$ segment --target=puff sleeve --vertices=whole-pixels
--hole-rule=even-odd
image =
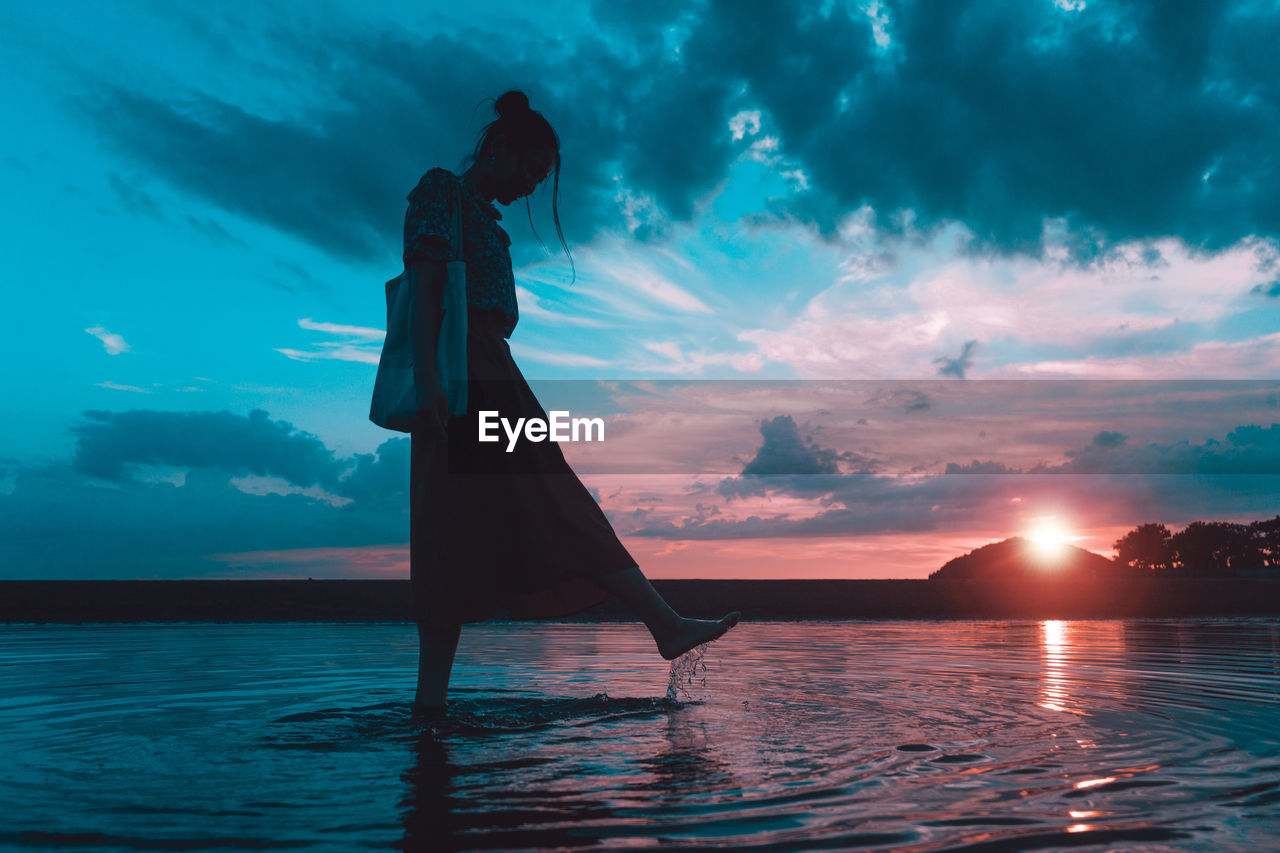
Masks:
[[[445,262],[451,259],[451,217],[456,187],[451,175],[447,170],[435,168],[423,175],[418,184],[407,196],[408,203],[404,225],[403,260],[406,266],[415,261]]]

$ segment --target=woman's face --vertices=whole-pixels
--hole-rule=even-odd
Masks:
[[[549,150],[537,150],[531,152],[509,155],[498,159],[497,200],[505,205],[532,193],[540,183],[548,177],[554,166],[554,152]]]

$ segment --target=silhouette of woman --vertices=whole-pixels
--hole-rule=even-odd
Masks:
[[[443,411],[411,435],[410,539],[413,610],[420,637],[419,675],[414,712],[436,716],[445,712],[448,683],[462,624],[491,618],[504,609],[510,619],[544,619],[569,615],[616,596],[647,625],[663,658],[671,660],[722,635],[741,618],[736,610],[717,620],[690,619],[679,616],[648,582],[554,442],[518,442],[518,452],[505,453],[505,442],[479,444],[476,411],[490,410],[509,420],[547,417],[512,358],[507,342],[518,316],[507,233],[497,223],[502,218],[492,201],[507,205],[532,193],[554,171],[553,215],[564,250],[556,203],[560,168],[559,137],[543,116],[530,108],[526,94],[512,90],[495,100],[497,119],[484,126],[467,170],[459,175],[439,167],[427,171],[409,196],[404,228],[404,263],[427,289],[430,306],[440,306],[450,254],[452,206],[461,198],[462,256],[466,263],[468,404],[465,416],[449,417]]]

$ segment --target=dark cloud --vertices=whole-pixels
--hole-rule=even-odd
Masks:
[[[408,436],[389,439],[379,446],[375,454],[358,454],[351,460],[350,467],[334,489],[335,494],[350,498],[366,507],[379,507],[391,510],[402,509],[408,505],[411,440]]]
[[[331,115],[317,128],[307,121],[275,121],[197,92],[181,104],[100,81],[85,109],[110,142],[181,190],[200,196],[231,212],[274,226],[339,255],[366,260],[385,254],[387,233],[394,231],[395,207],[388,202],[406,192],[373,165],[360,167],[359,160],[373,158],[372,142],[358,156],[346,147],[355,128],[348,125],[345,141],[340,133],[330,137],[323,124],[341,131],[342,119]],[[387,137],[378,142],[395,146]]]
[[[809,500],[822,511],[802,518],[786,513],[730,520],[699,512],[677,521],[656,522],[632,531],[631,535],[679,539],[721,539],[902,533],[999,523],[1010,516],[1011,501],[1020,503],[1030,494],[1045,494],[1077,508],[1079,515],[1102,514],[1095,523],[1113,525],[1115,508],[1123,507],[1135,515],[1181,524],[1196,518],[1259,517],[1273,513],[1280,488],[1280,423],[1267,428],[1246,424],[1228,432],[1225,442],[1211,439],[1197,445],[1186,441],[1163,444],[1130,445],[1126,434],[1109,430],[1098,431],[1084,448],[1065,451],[1066,463],[1021,469],[991,459],[946,464],[941,475],[903,478],[877,475],[873,472],[788,474],[781,463],[777,475],[726,478],[716,490],[730,499],[751,495],[780,494]],[[767,436],[760,453],[768,460],[796,455],[805,466],[804,448],[789,417],[773,419],[777,435]]]
[[[1263,44],[1280,34],[1280,13],[1253,5],[1212,2],[1089,4],[1079,12],[1064,12],[1047,3],[888,3],[891,61],[851,83],[850,108],[830,119],[821,135],[802,124],[795,128],[801,138],[852,141],[856,157],[827,145],[792,145],[785,110],[780,113],[784,148],[812,166],[815,183],[850,203],[865,200],[882,213],[910,205],[923,226],[954,218],[973,229],[979,247],[1038,251],[1043,217],[1065,217],[1081,239],[1073,249],[1083,259],[1110,241],[1177,234],[1195,246],[1218,249],[1252,233],[1280,233],[1276,161],[1266,155],[1277,143],[1276,76],[1265,64]]]
[[[733,107],[758,105],[780,140],[780,153],[806,170],[814,189],[779,207],[833,235],[839,216],[865,202],[879,213],[883,225],[896,210],[912,208],[916,225],[925,228],[949,220],[964,222],[975,234],[975,249],[1039,252],[1044,217],[1064,217],[1071,226],[1069,245],[1077,259],[1087,260],[1115,241],[1177,234],[1195,246],[1218,249],[1251,234],[1280,235],[1280,165],[1269,154],[1280,141],[1277,79],[1266,47],[1280,38],[1280,10],[1243,2],[1090,4],[1072,13],[1046,2],[1013,4],[893,2],[883,4],[891,45],[877,53],[868,18],[851,6],[806,4],[760,3],[743,15],[738,3],[712,2],[681,52],[691,78],[725,80]]]
[[[1104,430],[1098,432],[1091,441],[1091,445],[1101,448],[1107,448],[1118,447],[1126,442],[1128,437],[1124,434],[1117,431],[1112,431]]]
[[[341,467],[318,437],[296,429],[287,421],[271,421],[266,411],[253,409],[247,417],[228,412],[179,412],[144,410],[117,412],[86,410],[82,421],[71,427],[77,441],[72,467],[81,472],[109,480],[127,479],[129,465],[163,465],[179,467],[215,469],[233,475],[277,476],[299,487],[335,484]]]
[[[117,413],[91,411],[77,428],[78,446],[71,464],[32,466],[0,458],[0,479],[9,479],[0,502],[0,575],[9,578],[86,577],[185,577],[225,573],[226,565],[213,558],[215,554],[273,550],[343,548],[408,543],[409,437],[390,437],[372,453],[337,461],[320,440],[256,409],[245,418],[225,412],[183,413],[144,411]],[[280,477],[299,487],[323,485],[328,498],[306,494],[248,493],[232,485],[231,478],[248,473]],[[148,482],[128,476],[128,465],[163,464],[185,469],[184,483]]]
[[[787,414],[761,422],[760,429],[763,440],[755,456],[744,466],[740,476],[722,479],[716,490],[730,499],[751,494],[761,494],[770,488],[775,488],[780,478],[785,478],[796,489],[812,495],[818,495],[830,490],[830,484],[841,480],[839,461],[845,461],[860,473],[867,473],[875,469],[876,462],[870,458],[851,452],[841,453],[820,446],[811,439],[803,439],[793,418]]]
[[[487,104],[471,119],[478,102],[511,86],[524,87],[560,132],[565,147],[560,202],[567,239],[576,243],[623,224],[615,173],[628,191],[653,198],[657,208],[640,223],[638,238],[662,237],[665,218],[686,219],[695,200],[717,185],[752,137],[732,142],[726,121],[740,109],[758,109],[784,160],[805,171],[810,190],[771,202],[773,214],[795,216],[833,238],[839,218],[866,202],[877,211],[879,226],[895,230],[894,212],[911,209],[918,228],[958,220],[974,231],[974,251],[1040,252],[1044,217],[1064,218],[1072,255],[1087,262],[1119,240],[1177,235],[1199,248],[1219,249],[1249,235],[1280,236],[1280,96],[1272,47],[1280,38],[1280,10],[1247,2],[1098,2],[1070,12],[1049,3],[882,3],[889,46],[878,49],[872,21],[853,4],[758,2],[747,12],[729,0],[694,5],[601,1],[592,10],[602,32],[548,50],[544,33],[471,29],[454,37],[412,38],[347,22],[334,31],[274,28],[224,41],[243,61],[319,95],[295,114],[269,116],[197,91],[176,95],[126,89],[88,76],[79,103],[104,139],[178,187],[342,255],[362,260],[395,259],[405,193],[430,165],[455,166],[491,113]],[[534,250],[515,233],[517,262]]]
[[[0,494],[0,576],[9,579],[91,578],[179,578],[224,574],[227,567],[211,555],[249,551],[356,547],[408,542],[408,502],[403,492],[398,506],[359,500],[340,506],[302,494],[248,494],[230,485],[231,474],[212,468],[192,468],[182,485],[125,481],[111,483],[90,479],[64,464],[19,469],[11,494]]]
[[[965,464],[947,463],[945,474],[1076,475],[1102,475],[1155,477],[1178,476],[1218,477],[1224,475],[1266,477],[1280,474],[1280,423],[1267,426],[1241,425],[1228,432],[1223,440],[1209,438],[1198,444],[1186,440],[1162,443],[1131,444],[1127,434],[1109,430],[1099,431],[1085,447],[1068,449],[1063,453],[1067,461],[1056,464],[1043,463],[1026,469],[1011,467],[994,460],[974,461]]]
[[[1066,451],[1068,461],[1057,466],[1042,465],[1031,469],[1028,473],[1150,475],[1244,475],[1263,476],[1280,474],[1280,423],[1264,428],[1257,425],[1241,425],[1227,434],[1225,442],[1210,438],[1199,444],[1186,441],[1165,444],[1153,443],[1129,446],[1122,434],[1103,431],[1085,448]]]
[[[990,475],[1020,473],[1017,469],[1013,469],[1000,462],[988,460],[984,461],[974,460],[969,463],[962,464],[953,462],[948,462],[943,470],[945,475],[968,474]]]
[[[866,402],[870,405],[876,405],[896,408],[900,407],[907,412],[921,412],[929,409],[932,404],[931,398],[924,392],[913,388],[897,387],[889,387],[875,392]]]
[[[978,342],[976,339],[965,342],[960,353],[956,358],[940,357],[933,360],[934,364],[938,365],[938,375],[951,376],[963,379],[966,372],[972,363],[972,353]]]
[[[654,523],[634,531],[631,535],[681,539],[727,539],[769,537],[848,535],[929,531],[961,522],[971,524],[978,518],[989,524],[1009,497],[1026,486],[1007,476],[963,478],[936,477],[907,482],[892,477],[859,472],[847,474],[763,477],[755,480],[737,479],[722,481],[719,491],[731,495],[769,492],[810,499],[819,507],[830,507],[808,517],[794,517],[786,513],[729,520],[709,513],[697,513],[678,522]]]
[[[760,428],[764,440],[755,457],[744,468],[741,476],[763,476],[783,474],[831,474],[837,472],[836,451],[821,448],[811,441],[806,443],[800,436],[797,425],[791,416],[784,415],[762,422]]]
[[[375,452],[338,460],[320,440],[258,410],[245,417],[225,413],[142,412],[85,412],[72,465],[31,466],[0,457],[0,573],[7,577],[182,577],[222,572],[227,567],[210,556],[232,552],[359,547],[408,542],[409,438],[391,436]],[[729,519],[714,502],[698,502],[693,512],[673,523],[656,510],[618,513],[641,526],[627,535],[687,539],[857,535],[967,529],[1012,521],[1011,500],[1043,494],[1078,508],[1081,524],[1093,512],[1096,524],[1114,524],[1117,507],[1141,518],[1180,524],[1195,518],[1271,516],[1280,493],[1280,426],[1239,425],[1220,440],[1136,444],[1118,431],[1102,430],[1061,464],[1018,470],[992,460],[947,465],[944,473],[972,475],[899,477],[876,474],[873,463],[848,473],[851,456],[803,439],[793,417],[780,416],[761,423],[761,447],[739,477],[697,488],[729,497],[774,493],[806,499],[813,510]],[[278,476],[300,487],[321,484],[331,498],[300,494],[248,494],[232,486],[231,478],[247,473]],[[186,469],[183,485],[130,478],[129,465],[164,464]]]
[[[318,106],[287,117],[263,115],[205,92],[185,92],[180,96],[124,88],[88,73],[73,102],[103,140],[180,189],[206,199],[235,214],[276,227],[333,254],[360,261],[398,263],[405,196],[427,169],[437,165],[455,169],[474,146],[481,126],[494,117],[489,99],[512,87],[524,88],[562,136],[564,161],[558,202],[567,240],[586,241],[602,226],[618,226],[624,221],[612,176],[623,158],[654,184],[639,191],[655,192],[667,168],[639,162],[647,142],[614,120],[624,110],[616,86],[631,89],[646,72],[628,68],[598,42],[586,41],[552,70],[542,41],[524,50],[499,33],[474,31],[458,36],[406,39],[401,31],[371,31],[346,21],[340,31],[292,31],[277,27],[257,34],[270,61],[244,56],[244,65],[259,64],[263,73],[286,74],[298,87],[322,90]],[[650,108],[686,112],[690,121],[719,125],[723,120],[690,87],[654,86]],[[504,212],[518,261],[542,251],[520,240],[510,220],[526,218],[523,204]],[[700,147],[668,166],[696,170],[714,156]],[[572,80],[572,88],[553,95],[539,82],[549,79]],[[676,211],[689,204],[668,193],[662,203]],[[536,207],[550,207],[550,187],[531,202]],[[510,62],[494,63],[495,53],[511,57]]]

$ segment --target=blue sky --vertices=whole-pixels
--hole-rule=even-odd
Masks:
[[[530,380],[1275,379],[1280,359],[1280,78],[1272,58],[1280,20],[1276,3],[1028,2],[1008,3],[493,3],[449,4],[6,4],[0,14],[6,75],[0,170],[10,326],[2,339],[6,396],[14,404],[0,429],[0,502],[8,504],[6,576],[132,575],[139,549],[154,551],[146,575],[202,576],[212,555],[353,548],[326,571],[359,575],[360,549],[386,549],[382,572],[403,569],[402,440],[366,420],[383,319],[382,283],[398,273],[404,196],[429,167],[457,168],[502,90],[522,87],[563,139],[559,212],[578,278],[555,240],[549,185],[529,200],[541,248],[520,204],[500,209],[512,242],[521,318],[510,347]],[[1169,421],[1149,421],[1130,441],[1198,444],[1246,424],[1269,425],[1266,404],[1220,410],[1238,418],[1171,435]],[[751,460],[767,418],[792,414],[805,432],[819,425],[782,406],[740,423],[732,459]],[[615,521],[645,508],[606,480],[589,480]],[[703,496],[699,516],[686,485],[670,486],[670,515],[696,521],[724,492]],[[1078,430],[1059,438],[1057,464],[1107,426],[1080,410]],[[999,535],[990,524],[954,523],[946,546]],[[797,519],[837,498],[773,495]],[[151,535],[166,524],[200,540],[190,545]],[[921,448],[921,465],[970,462]],[[205,507],[207,519],[179,524],[169,516]],[[1178,506],[1183,515],[1227,512],[1220,505]],[[865,445],[858,451],[900,456],[904,449]]]

